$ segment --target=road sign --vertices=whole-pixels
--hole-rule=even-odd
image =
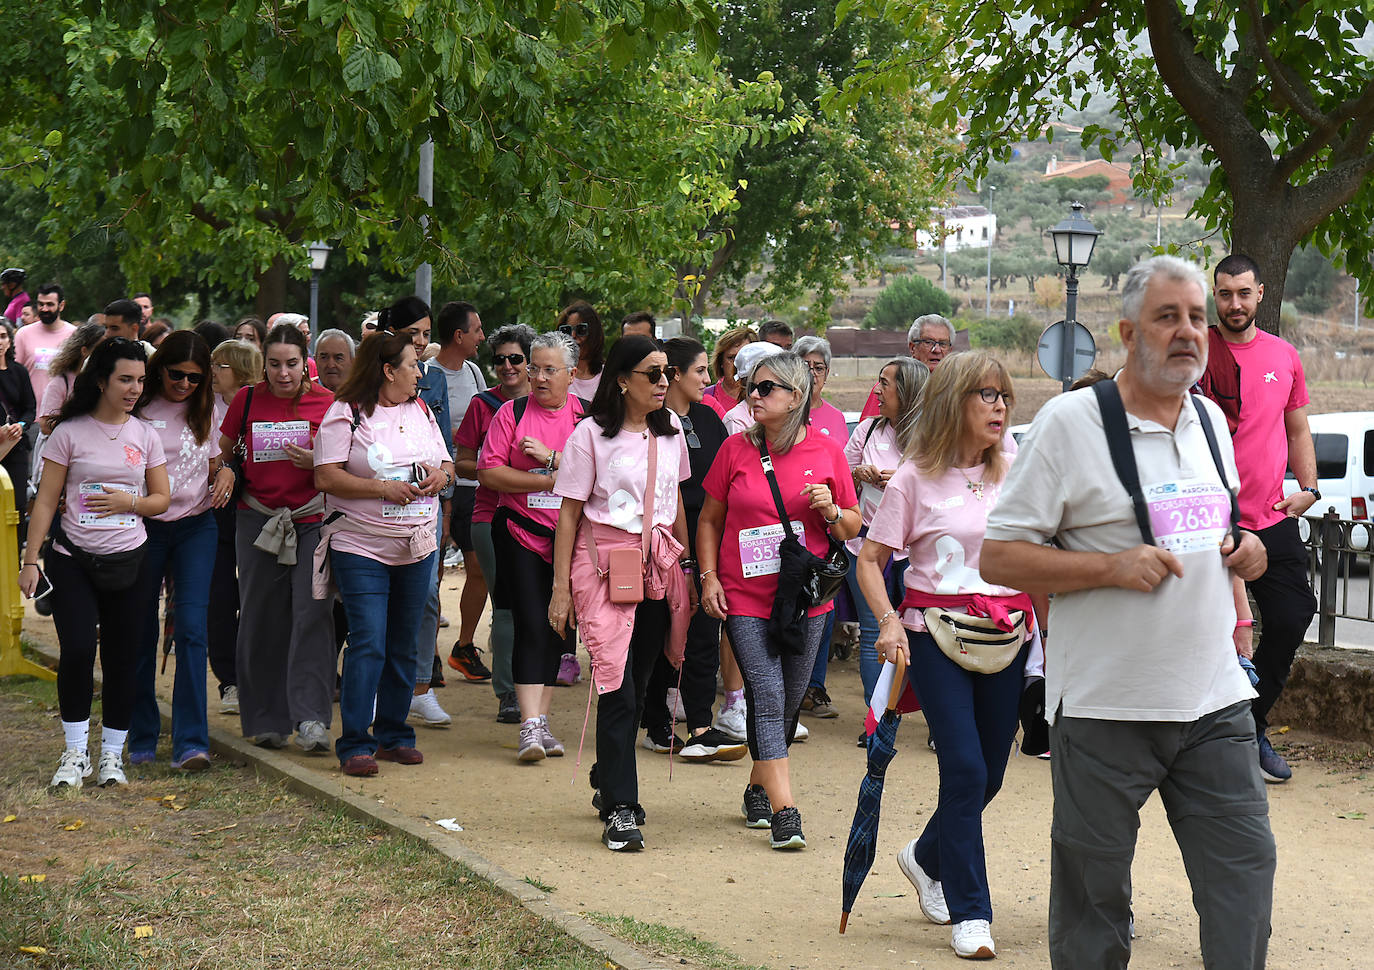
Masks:
[[[1043,331],[1037,346],[1037,357],[1043,371],[1052,378],[1063,381],[1073,381],[1084,375],[1093,365],[1096,355],[1095,343],[1089,330],[1080,323],[1074,323],[1070,373],[1064,373],[1066,323],[1062,320],[1052,324]]]

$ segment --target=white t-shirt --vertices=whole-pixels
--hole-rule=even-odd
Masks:
[[[1051,604],[1046,660],[1046,717],[1052,722],[1061,704],[1064,716],[1113,720],[1191,721],[1256,695],[1237,662],[1232,636],[1236,619],[1229,571],[1224,567],[1218,546],[1229,527],[1229,506],[1193,405],[1185,401],[1174,429],[1127,414],[1135,456],[1158,544],[1173,549],[1183,566],[1184,577],[1167,576],[1150,594],[1110,587],[1056,594]],[[1142,543],[1129,496],[1112,465],[1095,393],[1085,388],[1052,400],[1037,414],[988,521],[986,539],[1043,543],[1053,539],[1066,550],[1117,553]],[[1240,481],[1221,409],[1206,401],[1232,490]]]
[[[857,425],[845,445],[845,457],[852,471],[862,465],[872,465],[882,471],[895,470],[902,461],[901,451],[896,439],[896,430],[889,421],[870,433],[870,429],[878,418],[865,418]],[[885,490],[878,485],[856,482],[863,525],[870,527]],[[854,556],[858,556],[864,542],[863,536],[846,541],[846,549]],[[903,547],[894,549],[894,557],[899,561],[905,561],[908,555]]]
[[[461,425],[471,400],[476,394],[486,389],[484,379],[479,367],[471,360],[466,360],[460,368],[453,370],[444,367],[435,360],[430,360],[426,366],[436,367],[445,375],[448,391],[450,428],[456,431]],[[456,478],[454,484],[458,486],[476,487],[478,483],[474,480]]]

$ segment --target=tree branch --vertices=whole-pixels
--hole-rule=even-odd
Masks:
[[[1297,226],[1299,233],[1297,238],[1304,236],[1329,215],[1354,197],[1374,170],[1374,152],[1340,164],[1335,164],[1305,184],[1291,188],[1292,204],[1287,207],[1290,213],[1301,220]]]
[[[1310,89],[1297,73],[1275,58],[1269,47],[1259,0],[1247,0],[1247,9],[1251,22],[1251,30],[1247,38],[1249,47],[1257,54],[1269,73],[1275,94],[1309,124],[1319,130],[1327,128],[1332,122],[1317,106]]]

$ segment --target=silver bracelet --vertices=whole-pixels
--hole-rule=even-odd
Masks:
[[[887,618],[900,615],[896,609],[891,609],[878,619],[879,627]]]

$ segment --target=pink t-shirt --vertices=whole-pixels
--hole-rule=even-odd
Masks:
[[[713,409],[722,419],[730,408],[732,403],[719,396],[709,393],[704,395],[702,402]]]
[[[845,457],[852,471],[862,465],[871,465],[882,471],[895,470],[901,462],[901,453],[896,438],[895,428],[887,422],[869,433],[877,418],[866,418],[858,424],[845,446]],[[859,507],[864,526],[870,526],[884,494],[884,488],[869,483],[865,483],[858,487]],[[858,555],[865,539],[861,536],[848,541],[845,546],[851,554]],[[897,559],[906,560],[905,548],[896,548],[894,554]]]
[[[988,515],[1000,494],[1002,483],[984,483],[981,499],[969,482],[980,483],[984,465],[964,469],[950,468],[934,479],[921,474],[915,462],[902,463],[885,488],[883,499],[870,525],[867,537],[892,548],[908,550],[909,564],[904,576],[906,588],[942,595],[977,594],[1000,596],[1016,595],[1019,591],[985,582],[979,572],[979,561]],[[907,609],[902,618],[903,625],[914,632],[926,630],[920,610]],[[1008,464],[1015,457],[1007,453]]]
[[[218,428],[227,408],[218,396],[213,397],[213,412],[206,440],[199,444],[187,423],[187,402],[173,403],[159,396],[151,400],[141,409],[140,418],[153,429],[161,444],[165,455],[171,493],[168,510],[155,518],[159,521],[174,521],[203,513],[211,507],[209,460],[220,453]]]
[[[147,423],[133,417],[121,425],[105,425],[86,415],[60,423],[46,443],[43,459],[66,467],[65,506],[61,521],[62,530],[82,549],[93,554],[109,554],[129,551],[142,545],[147,537],[142,515],[130,513],[98,516],[85,510],[83,495],[102,490],[102,485],[141,496],[146,494],[146,471],[167,464],[163,447],[157,435]]]
[[[823,400],[812,406],[809,418],[810,424],[822,434],[830,437],[844,446],[848,439],[849,433],[847,423],[842,412],[831,404]]]
[[[1272,509],[1282,498],[1282,484],[1288,461],[1288,447],[1284,416],[1287,412],[1306,406],[1309,401],[1302,364],[1295,348],[1285,341],[1264,331],[1256,331],[1255,338],[1246,344],[1228,344],[1240,368],[1241,413],[1237,430],[1233,438],[1237,466],[1240,472],[1239,506],[1242,526],[1250,530],[1267,528],[1282,520],[1285,514]]]
[[[50,378],[39,399],[38,416],[54,415],[60,411],[62,406],[70,395],[75,378],[75,374],[68,373],[57,378]]]
[[[350,404],[336,401],[328,407],[315,440],[315,464],[341,464],[346,472],[363,479],[394,479],[416,484],[426,476],[411,466],[418,463],[434,468],[450,457],[433,414],[420,400],[416,399],[390,407],[378,405],[370,416],[360,409],[358,427],[352,430],[353,412]],[[347,498],[326,494],[326,509],[343,512],[349,520],[367,527],[410,527],[422,525],[431,531],[435,528],[439,505],[437,497],[417,498],[408,504],[390,503],[378,498]],[[407,538],[343,531],[335,534],[330,542],[333,550],[364,556],[389,566],[407,565],[418,561]]]
[[[569,394],[576,396],[589,403],[592,401],[599,387],[602,375],[600,373],[590,378],[574,378],[571,382]]]
[[[46,388],[50,381],[49,366],[64,341],[76,328],[71,323],[61,322],[51,331],[39,322],[20,328],[14,335],[15,359],[28,370],[36,399],[41,402]]]
[[[636,534],[642,534],[650,434],[623,430],[612,438],[605,437],[600,426],[591,418],[580,421],[567,440],[554,490],[557,495],[585,502],[582,512],[589,520]],[[677,434],[657,438],[656,479],[653,522],[671,528],[677,516],[679,483],[691,477],[689,456],[679,417],[670,411],[671,422]]]
[[[726,439],[703,483],[706,493],[727,506],[717,569],[730,614],[768,619],[778,582],[777,550],[784,533],[756,445],[738,433]],[[816,555],[825,555],[829,550],[828,530],[820,511],[809,509],[810,498],[802,493],[803,485],[817,483],[829,485],[834,501],[842,510],[854,507],[857,501],[851,475],[839,443],[808,429],[806,437],[785,454],[772,457],[784,506],[795,531],[804,531],[804,546]],[[814,617],[832,609],[833,603],[809,611]]]
[[[728,410],[722,417],[727,433],[731,435],[737,434],[752,426],[755,422],[752,416],[752,404],[746,399]]]
[[[538,471],[545,468],[521,451],[520,442],[523,437],[532,437],[551,449],[562,451],[581,413],[581,407],[571,393],[558,410],[545,409],[531,394],[517,427],[513,402],[504,403],[493,418],[478,460],[478,470],[503,466],[522,471]],[[504,507],[552,530],[556,525],[562,498],[550,489],[526,493],[499,493],[498,507]],[[552,560],[552,540],[534,535],[511,521],[510,534],[526,548],[548,561]]]
[[[333,393],[317,384],[310,383],[299,402],[274,396],[264,382],[255,385],[249,418],[247,441],[247,459],[244,465],[247,491],[268,508],[297,508],[307,503],[317,494],[312,469],[299,469],[292,463],[284,449],[284,443],[291,442],[303,448],[310,448],[322,418],[333,401]],[[236,441],[243,423],[243,410],[248,388],[240,388],[220,424],[221,434]],[[316,515],[298,520],[304,522],[320,521]],[[247,508],[246,503],[240,502],[238,508]]]
[[[473,396],[459,427],[454,433],[454,444],[480,454],[495,412],[480,396]],[[473,523],[490,523],[497,507],[498,493],[479,484],[474,494]],[[506,400],[500,385],[487,389]]]

